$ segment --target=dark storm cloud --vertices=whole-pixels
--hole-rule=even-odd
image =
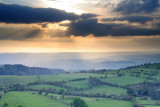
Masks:
[[[144,28],[136,27],[128,25],[123,24],[107,23],[98,23],[98,20],[96,19],[88,19],[86,20],[80,20],[76,22],[72,22],[69,26],[68,34],[70,35],[81,36],[87,36],[91,34],[92,34],[97,37],[107,36],[111,35],[112,36],[142,36],[159,35],[160,33],[160,26],[157,26],[157,27],[153,29],[154,28]]]
[[[123,16],[125,17],[117,18],[106,18],[102,19],[103,22],[116,21],[128,21],[132,23],[132,22],[141,23],[143,24],[149,21],[152,21],[156,19],[157,21],[158,19],[159,21],[160,17],[156,17],[142,16]]]
[[[65,20],[75,20],[79,18],[79,16],[72,13],[68,13],[64,11],[56,9],[50,8],[34,8],[26,6],[22,6],[13,4],[8,4],[0,3],[0,22],[13,23],[33,23],[50,22],[59,22]]]
[[[80,16],[82,19],[86,19],[91,18],[98,16],[99,15],[89,13],[87,14],[83,14]]]
[[[121,12],[123,14],[132,14],[143,13],[141,12],[146,13],[150,13],[156,11],[156,9],[160,6],[159,1],[160,0],[123,0],[123,1],[119,3],[117,7],[115,9],[116,12]]]
[[[64,20],[69,20],[73,21],[78,19],[80,18],[85,19],[94,17],[98,16],[96,14],[92,14],[88,13],[80,15],[77,15],[73,13],[68,13],[62,10],[60,10],[52,8],[34,8],[26,6],[22,6],[13,4],[8,4],[0,3],[0,22],[11,23],[35,23],[52,22],[60,22]]]

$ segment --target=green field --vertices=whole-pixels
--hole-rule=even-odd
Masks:
[[[155,105],[160,102],[160,101],[156,100],[148,99],[150,100],[139,100],[139,98],[136,99],[138,104],[144,105],[146,107],[160,107],[160,105]]]
[[[83,98],[89,106],[90,107],[132,107],[132,103],[129,101],[118,100],[104,99],[98,98],[100,99],[94,98]]]
[[[19,107],[17,106],[22,105],[24,107],[67,107],[67,106],[54,100],[51,100],[47,97],[39,95],[35,94],[37,95],[34,95],[28,92],[10,92],[8,93],[2,97],[2,99],[0,103],[1,105],[5,105],[3,104],[8,103],[8,106],[6,107]]]
[[[99,74],[87,73],[74,73],[70,74],[64,74],[54,75],[38,76],[0,76],[0,84],[15,84],[17,83],[22,84],[26,84],[30,82],[40,81],[44,81],[48,82],[48,81],[52,82],[63,81],[68,81],[73,79],[82,78],[89,78],[90,76],[95,77],[99,77],[104,76],[103,74]]]
[[[75,87],[82,88],[87,88],[88,86],[88,80],[83,80],[81,81],[76,81],[68,82],[64,85]]]
[[[90,76],[94,77],[98,77],[105,76],[103,74],[99,74],[89,73],[73,73],[71,74],[62,74],[58,75],[44,76],[40,76],[40,80],[43,81],[53,81],[51,82],[60,81],[68,81],[73,79],[82,78],[89,78]]]
[[[126,94],[127,92],[127,90],[122,88],[116,87],[105,85],[101,85],[94,87],[87,91],[85,91],[83,92],[90,94],[88,93],[96,94],[97,93],[102,94],[113,95],[117,95]]]
[[[109,101],[86,101],[89,106],[90,107],[132,107],[132,103],[131,102],[123,101],[111,100],[107,100]]]
[[[28,86],[28,88],[33,89],[54,89],[59,90],[63,89],[66,90],[63,88],[52,85],[46,85],[42,84],[40,85],[32,85]]]
[[[14,84],[18,83],[22,84],[26,84],[30,82],[38,81],[38,80],[37,76],[0,76],[0,84]]]
[[[94,98],[80,97],[81,98],[87,103],[89,107],[132,107],[132,103],[130,101],[116,100],[101,98]],[[73,101],[71,100],[62,100],[60,95],[54,94],[48,94],[50,95],[57,96],[57,100],[58,99],[62,102],[64,102],[69,103]],[[77,97],[75,96],[64,96],[67,97]]]
[[[70,103],[72,101],[70,100],[64,100],[60,99],[60,95],[59,98],[58,100],[57,98],[57,101],[49,99],[49,97],[44,96],[35,94],[31,94],[31,92],[10,92],[8,93],[2,97],[1,103],[0,104],[3,105],[5,104],[3,103],[8,103],[8,107],[19,107],[17,106],[22,105],[24,107],[69,107],[65,105],[62,103],[64,102]],[[132,107],[132,106],[131,102],[127,101],[113,100],[109,99],[93,98],[89,98],[83,97],[81,98],[85,100],[89,107]],[[54,96],[56,96],[55,94]]]
[[[121,86],[133,84],[143,83],[143,82],[148,80],[145,79],[136,77],[126,76],[123,76],[119,77],[115,77],[109,78],[101,79],[102,81],[107,82],[114,84],[121,85]]]
[[[62,74],[52,75],[30,76],[0,76],[0,107],[4,107],[5,102],[9,105],[5,107],[64,107],[68,107],[75,97],[79,97],[83,99],[87,103],[88,107],[133,107],[132,103],[143,107],[160,107],[160,101],[153,99],[160,99],[159,91],[160,89],[159,81],[160,77],[159,69],[156,69],[139,67],[137,68],[133,68],[118,70],[112,70],[101,73],[102,72],[92,73],[74,73]],[[107,86],[104,82],[113,83]],[[137,93],[139,97],[134,99],[134,97]],[[150,93],[155,90],[155,93]],[[55,85],[49,85],[53,83]],[[97,78],[90,78],[95,77]],[[125,87],[120,86],[126,86]],[[3,94],[6,93],[8,94]]]
[[[94,98],[80,97],[85,100],[85,101],[89,107],[132,107],[132,102],[128,101],[119,100],[115,100],[100,98]],[[69,100],[65,100],[67,101],[63,100],[63,101],[68,103],[71,101]]]

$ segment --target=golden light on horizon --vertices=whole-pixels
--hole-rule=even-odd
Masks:
[[[122,52],[126,51],[130,52],[135,51],[158,51],[158,47],[154,47],[156,43],[157,46],[159,46],[160,44],[158,41],[160,40],[160,37],[159,36],[141,37],[117,37],[78,37],[72,36],[71,38],[65,37],[53,37],[55,38],[48,37],[51,39],[39,39],[20,41],[6,40],[0,41],[0,49],[1,47],[0,53],[6,52],[13,53],[17,52],[32,53],[43,53],[62,52]]]

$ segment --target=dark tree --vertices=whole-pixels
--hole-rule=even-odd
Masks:
[[[38,91],[38,94],[41,95],[42,93],[42,91]]]
[[[64,89],[60,89],[62,90],[59,90],[59,94],[64,94]]]
[[[80,98],[75,98],[73,101],[72,106],[75,107],[88,107],[88,106],[84,100]]]
[[[5,102],[4,107],[7,107],[8,105],[8,103],[6,103]]]
[[[48,96],[48,92],[47,93],[46,91],[45,96]]]
[[[89,86],[91,87],[96,86],[101,84],[101,82],[98,78],[94,77],[89,77],[88,82]]]

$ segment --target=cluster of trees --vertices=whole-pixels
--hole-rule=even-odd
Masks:
[[[130,69],[141,68],[154,69],[160,69],[160,63],[151,63],[153,64],[149,63],[147,63],[143,64],[134,66],[130,66],[123,69],[121,70],[126,70]]]
[[[69,82],[75,81],[79,81],[86,80],[86,78],[79,78],[75,79],[69,80]]]
[[[82,70],[77,73],[93,73],[102,74],[106,74],[106,73],[114,71],[115,70],[108,70],[104,69],[96,70],[93,69],[89,70]]]
[[[101,82],[98,78],[94,77],[89,77],[88,82],[89,87],[93,87],[101,84]]]
[[[146,96],[150,97],[155,100],[159,100],[160,98],[160,90],[158,90],[160,87],[160,82],[144,82],[143,84],[135,85],[134,85],[130,88],[128,88],[127,93],[133,96],[142,96],[140,97]]]
[[[147,75],[143,76],[145,75],[141,76],[140,74],[130,74],[130,76],[143,78],[146,79],[150,80],[159,81],[160,79],[157,78],[150,75],[146,76]]]
[[[138,104],[135,97],[133,97],[132,100],[132,107],[145,107],[145,106]]]
[[[84,100],[80,98],[76,98],[72,101],[74,102],[70,105],[73,107],[88,107],[88,106]]]

